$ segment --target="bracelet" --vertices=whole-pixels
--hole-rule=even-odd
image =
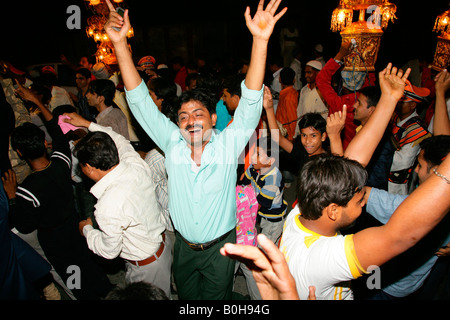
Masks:
[[[333,60],[341,66],[345,65],[344,64],[344,62],[336,59]]]
[[[441,174],[434,168],[433,171],[435,175],[436,175],[445,181],[446,181],[447,184],[450,184],[450,180],[445,176]]]

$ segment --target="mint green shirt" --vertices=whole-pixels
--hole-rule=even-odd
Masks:
[[[261,117],[263,100],[263,89],[259,91],[250,90],[242,82],[242,96],[232,124],[219,134],[213,133],[210,141],[205,148],[202,155],[202,164],[198,168],[194,163],[191,157],[191,150],[182,136],[178,127],[160,112],[150,96],[146,86],[143,81],[140,86],[131,91],[126,91],[127,98],[131,111],[141,126],[166,155],[166,169],[168,174],[169,200],[169,209],[175,229],[187,240],[194,243],[204,243],[218,238],[236,227],[236,187],[238,159],[250,139],[256,139],[255,130]]]

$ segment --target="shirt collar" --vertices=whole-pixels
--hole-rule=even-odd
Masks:
[[[119,165],[106,175],[91,188],[91,192],[98,200],[102,196],[108,187],[120,176],[124,173],[126,168],[125,164],[121,163],[119,163]]]

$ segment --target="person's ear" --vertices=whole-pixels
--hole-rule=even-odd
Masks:
[[[105,102],[105,97],[103,96],[98,95],[98,100],[100,104]]]
[[[212,114],[211,118],[212,120],[212,126],[214,127],[216,126],[217,120],[218,119],[217,114],[213,113],[215,114]]]
[[[329,219],[335,222],[336,221],[337,221],[341,213],[342,207],[334,203],[332,203],[325,208],[326,212],[327,215]]]
[[[325,131],[322,135],[322,137],[321,141],[324,142],[325,142],[327,138],[327,134]]]

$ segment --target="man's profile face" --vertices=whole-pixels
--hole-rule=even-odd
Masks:
[[[234,113],[237,108],[239,103],[239,99],[238,96],[230,94],[227,89],[224,89],[222,97],[222,99],[230,115],[234,115]]]
[[[196,147],[201,147],[206,145],[210,141],[213,128],[216,124],[217,118],[216,114],[211,115],[206,107],[199,102],[193,100],[183,104],[178,112],[178,125],[182,135],[189,145]]]
[[[363,94],[359,94],[358,98],[354,105],[353,104],[354,112],[354,119],[359,121],[363,121],[368,120],[371,114],[371,109],[369,108],[368,101],[368,97]]]
[[[425,151],[421,150],[417,159],[418,163],[415,169],[416,174],[417,173],[419,181],[419,184],[421,184],[430,176],[432,171],[430,167],[424,157],[424,152]]]
[[[343,210],[341,218],[339,222],[341,228],[346,228],[350,227],[355,223],[356,219],[360,216],[362,212],[362,208],[366,205],[366,201],[365,197],[366,191],[364,187],[363,189],[354,195],[347,205]]]

